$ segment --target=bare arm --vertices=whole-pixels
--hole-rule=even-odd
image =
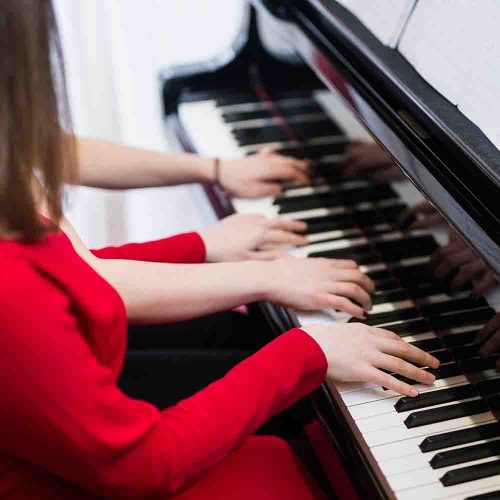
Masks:
[[[78,138],[77,143],[80,162],[80,183],[86,186],[110,189],[121,189],[151,187],[197,182],[212,182],[214,174],[213,159],[190,154],[174,155],[131,147],[97,139],[83,138]]]
[[[59,224],[71,241],[77,253],[97,272],[114,286],[124,300],[129,321],[154,323],[179,321],[227,309],[256,300],[264,300],[303,310],[316,310],[329,307],[343,310],[362,319],[371,305],[370,295],[373,291],[373,283],[359,271],[355,262],[329,259],[280,259],[266,262],[252,261],[206,264],[171,264],[109,259],[98,259],[85,246],[69,223],[64,220]]]
[[[123,189],[166,186],[197,182],[208,183],[216,181],[215,165],[213,159],[192,154],[168,154],[118,144],[96,139],[77,138],[77,145],[80,163],[80,185],[109,189]],[[220,162],[218,180],[226,191],[235,196],[252,197],[275,195],[281,193],[283,182],[307,182],[307,162],[276,154],[265,149],[261,153],[241,158],[225,159]]]

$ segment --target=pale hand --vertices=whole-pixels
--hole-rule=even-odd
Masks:
[[[374,290],[374,284],[366,275],[361,272],[354,261],[317,258],[284,258],[271,262],[263,263],[263,271],[268,292],[266,298],[270,302],[300,310],[309,311],[327,308],[335,308],[358,318],[366,318],[366,312],[372,308],[371,295]]]
[[[307,227],[303,222],[272,218],[259,215],[234,214],[199,232],[205,244],[208,262],[227,262],[253,259],[258,260],[269,260],[284,256],[284,246],[295,246],[307,244],[307,240],[304,235],[298,233],[304,232]]]
[[[305,161],[277,154],[266,148],[259,153],[238,159],[230,160],[222,160],[220,164],[219,179],[221,186],[229,193],[234,196],[251,198],[269,196],[277,196],[283,191],[283,182],[295,182],[299,184],[308,183],[308,165]]]
[[[391,373],[399,374],[423,384],[432,384],[436,377],[418,367],[431,367],[436,369],[439,365],[439,361],[429,354],[404,341],[397,335],[391,332],[357,323],[352,324],[322,325],[307,325],[302,328],[307,333],[317,342],[327,358],[328,363],[327,378],[331,380],[345,382],[371,382],[404,395],[411,396],[418,396],[418,391],[410,385],[395,378]]]

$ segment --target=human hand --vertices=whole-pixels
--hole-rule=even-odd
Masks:
[[[368,176],[376,183],[382,183],[405,178],[400,169],[394,162],[391,156],[376,143],[356,141],[346,147],[344,154],[344,160],[342,165],[344,177],[349,178]]]
[[[497,278],[489,268],[484,260],[454,231],[450,231],[450,238],[448,244],[435,251],[431,259],[431,267],[433,268],[435,277],[440,280],[444,280],[450,275],[457,272],[450,283],[449,288],[452,293],[457,292],[465,286],[465,284],[472,281],[474,284],[473,295],[480,296],[498,284]]]
[[[418,396],[418,391],[410,385],[395,378],[389,373],[397,373],[421,383],[432,384],[436,377],[416,366],[437,368],[439,364],[438,360],[429,354],[404,341],[397,335],[391,332],[358,323],[350,324],[328,324],[306,325],[302,329],[306,332],[317,342],[323,351],[328,361],[327,378],[337,381],[350,382],[371,382],[404,395],[411,396]]]
[[[480,345],[480,354],[484,356],[490,356],[499,353],[500,349],[500,313],[494,316],[479,332],[474,340],[475,344]],[[500,368],[500,358],[497,362],[497,368]]]
[[[267,263],[267,268],[262,270],[269,288],[265,299],[271,302],[301,310],[319,310],[325,308],[336,308],[362,320],[366,318],[366,311],[370,310],[372,305],[370,296],[374,290],[374,284],[366,275],[361,272],[354,261],[319,258],[286,258]]]
[[[423,229],[431,226],[445,223],[445,221],[433,206],[428,201],[422,201],[407,209],[402,214],[399,221],[401,225],[408,226],[412,229]]]
[[[252,259],[259,260],[269,260],[284,256],[284,254],[280,247],[291,245],[303,245],[307,243],[305,236],[297,233],[305,232],[307,226],[304,222],[272,218],[267,218],[263,216],[250,214],[246,215],[234,214],[199,232],[205,244],[207,262],[228,262]]]
[[[306,161],[274,153],[270,148],[264,148],[259,153],[235,160],[222,160],[220,164],[219,179],[221,186],[228,192],[234,196],[251,198],[258,197],[279,195],[283,191],[282,183],[287,182],[308,183],[308,165]]]

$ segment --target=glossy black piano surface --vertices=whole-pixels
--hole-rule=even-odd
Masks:
[[[313,95],[323,86],[340,96],[350,110],[393,157],[414,184],[489,262],[496,271],[500,271],[500,221],[495,212],[500,183],[500,153],[478,129],[426,83],[397,52],[382,45],[356,18],[333,0],[275,1],[255,1],[249,20],[249,37],[245,44],[239,40],[232,59],[196,68],[182,68],[166,72],[163,92],[166,112],[186,150],[196,150],[196,144],[176,113],[178,104],[210,100],[241,153],[250,154],[263,144],[279,142],[281,152],[313,159],[313,191],[298,192],[293,186],[272,203],[277,214],[307,219],[309,236],[315,237],[306,255],[357,259],[376,283],[375,306],[366,323],[390,329],[440,358],[442,365],[435,373],[438,382],[436,388],[414,399],[382,397],[383,389],[373,389],[373,399],[360,393],[342,393],[342,388],[325,385],[310,397],[332,445],[340,455],[360,498],[414,498],[410,495],[433,497],[433,491],[420,476],[425,465],[441,495],[450,490],[449,498],[474,498],[482,492],[480,484],[470,494],[459,489],[473,481],[486,480],[485,489],[495,490],[491,482],[500,472],[500,465],[493,458],[500,454],[500,425],[488,414],[499,409],[500,374],[494,369],[498,355],[482,359],[474,342],[475,333],[495,312],[484,299],[472,299],[467,289],[452,298],[447,293],[447,285],[434,280],[425,262],[438,245],[432,236],[409,231],[398,222],[406,203],[390,185],[375,187],[362,178],[349,185],[335,167],[349,139],[342,121],[327,116]],[[258,12],[273,19],[274,29],[303,60],[303,66],[270,55],[259,34]],[[263,310],[278,334],[297,324],[295,313],[264,303]],[[415,469],[405,464],[406,456],[400,457],[384,427],[392,429],[395,435],[413,432],[410,457],[415,457]],[[235,209],[222,191],[208,191],[221,217]],[[237,125],[252,120],[266,120],[266,125],[256,128]],[[284,128],[272,120],[276,111],[288,125]],[[317,209],[327,209],[328,213],[313,215]],[[476,424],[458,425],[464,418]],[[388,302],[397,308],[384,307]]]

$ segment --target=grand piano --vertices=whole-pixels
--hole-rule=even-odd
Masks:
[[[288,185],[281,197],[254,200],[230,199],[218,187],[204,187],[209,209],[220,218],[233,212],[256,213],[308,221],[308,246],[290,251],[296,255],[356,259],[377,285],[373,308],[365,322],[391,330],[442,360],[433,387],[419,387],[421,394],[412,400],[371,384],[326,383],[310,397],[318,425],[308,426],[309,437],[338,498],[457,499],[500,498],[500,427],[496,415],[500,399],[500,373],[494,368],[498,355],[482,359],[473,340],[477,332],[499,309],[498,290],[478,299],[470,297],[470,287],[451,296],[446,285],[435,281],[428,267],[430,255],[447,240],[445,229],[414,231],[399,224],[401,212],[425,197],[500,276],[500,219],[495,208],[500,192],[500,152],[488,136],[455,105],[434,89],[398,51],[375,35],[355,13],[334,0],[254,1],[249,4],[244,29],[228,52],[207,63],[171,68],[163,73],[163,96],[166,121],[185,150],[224,158],[252,154],[265,146],[312,161],[312,184],[305,186]],[[368,178],[343,179],[338,166],[347,145],[354,140],[374,141],[389,153],[405,175],[406,180],[374,185]],[[260,305],[276,334],[300,324],[354,320],[332,309],[309,315],[270,304]],[[419,5],[408,1],[402,31],[407,27]]]

